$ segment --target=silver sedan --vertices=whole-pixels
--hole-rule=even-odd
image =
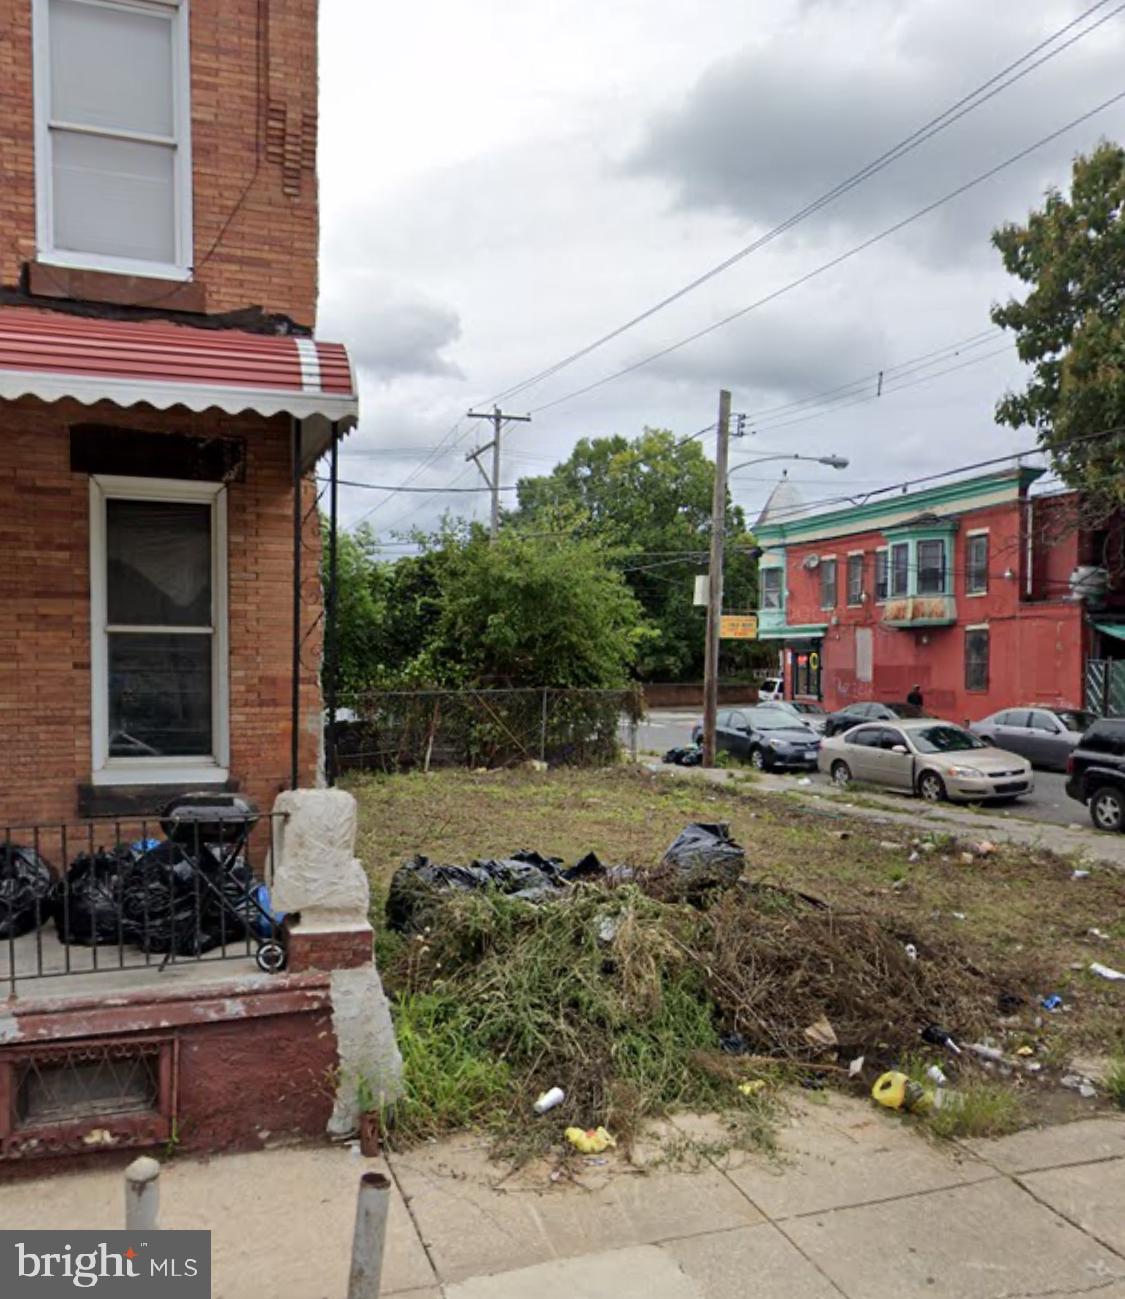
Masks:
[[[1032,765],[1024,758],[988,745],[961,727],[929,718],[888,723],[864,724],[822,741],[817,767],[842,787],[856,780],[920,795],[930,801],[954,800],[969,802],[1016,798],[1033,790]]]

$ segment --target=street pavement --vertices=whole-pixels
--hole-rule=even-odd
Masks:
[[[1077,825],[1089,828],[1089,818],[1086,809],[1065,794],[1065,775],[1056,772],[1036,771],[1034,793],[1014,803],[993,809],[993,815],[1029,819],[1062,826]],[[690,744],[692,727],[700,718],[700,713],[681,710],[659,710],[651,712],[639,728],[637,743],[639,755],[662,754],[666,749]],[[813,772],[813,784],[830,786],[829,777]],[[892,798],[909,806],[912,801],[908,796],[891,794]],[[793,775],[786,778],[795,782],[799,778]]]
[[[631,1163],[619,1152],[575,1163],[572,1178],[544,1160],[515,1171],[489,1162],[484,1136],[468,1134],[375,1160],[362,1159],[354,1145],[302,1147],[166,1162],[160,1177],[159,1226],[212,1231],[213,1299],[346,1299],[357,1184],[364,1171],[389,1171],[392,1185],[381,1294],[386,1299],[740,1299],[750,1295],[779,1299],[1009,1299],[1078,1294],[1125,1299],[1125,1117],[1100,1116],[1000,1139],[937,1146],[870,1101],[827,1094],[814,1099],[802,1093],[791,1096],[776,1158],[719,1150],[725,1132],[719,1119],[682,1114],[639,1141]],[[122,1171],[102,1169],[0,1185],[0,1229],[111,1229],[123,1226]],[[691,1142],[698,1153],[691,1165],[667,1164],[668,1149]]]

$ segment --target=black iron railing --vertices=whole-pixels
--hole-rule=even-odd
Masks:
[[[21,981],[203,962],[252,958],[268,973],[284,968],[281,917],[272,907],[270,888],[282,815],[183,805],[158,817],[100,818],[74,823],[47,823],[0,826],[0,981],[14,997]]]

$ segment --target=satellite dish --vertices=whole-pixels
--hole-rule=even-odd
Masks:
[[[808,571],[813,571],[820,565],[820,556],[813,554],[806,556],[802,563],[802,567]]]

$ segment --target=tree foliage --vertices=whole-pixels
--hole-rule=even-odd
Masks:
[[[1015,332],[1019,357],[1034,368],[1025,390],[1007,393],[997,406],[997,420],[1014,427],[1031,426],[1063,478],[1073,486],[1080,486],[1111,508],[1125,502],[1125,165],[1125,148],[1104,141],[1092,154],[1075,158],[1069,197],[1051,189],[1041,209],[1031,213],[1026,225],[1006,224],[991,236],[1007,270],[1031,288],[1024,299],[993,306],[992,321]],[[1104,437],[1088,437],[1108,430],[1123,430]]]
[[[525,478],[518,483],[518,509],[508,517],[515,526],[534,533],[554,510],[566,506],[586,518],[584,535],[599,538],[618,552],[628,585],[658,633],[645,647],[638,664],[639,675],[651,679],[684,679],[702,674],[704,613],[692,603],[694,575],[707,571],[714,469],[698,440],[682,441],[666,430],[648,429],[632,442],[621,436],[580,440],[569,457],[544,476]],[[737,552],[749,542],[742,511],[728,502],[724,604],[728,611],[742,611],[756,607],[756,564]]]
[[[572,517],[553,511],[546,537],[507,529],[493,545],[480,525],[448,520],[432,535],[416,534],[422,553],[389,562],[381,560],[373,536],[364,529],[340,536],[338,614],[341,692],[343,697],[368,688],[489,686],[618,687],[630,681],[642,645],[653,634],[606,544],[598,538],[576,534]]]

